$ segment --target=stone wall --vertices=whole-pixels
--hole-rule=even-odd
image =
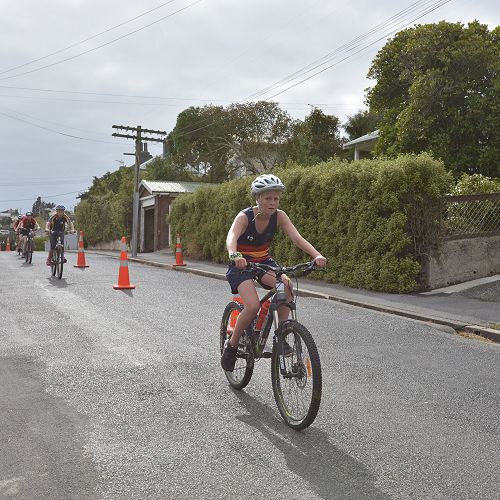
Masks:
[[[90,250],[107,250],[120,251],[121,249],[121,240],[115,240],[111,241],[105,242],[100,242],[98,243],[94,246],[88,246],[89,251]],[[127,247],[129,247],[128,241],[127,243]]]
[[[500,236],[489,236],[464,239],[448,240],[442,241],[438,248],[431,251],[424,273],[428,288],[433,289],[447,286],[500,273]]]

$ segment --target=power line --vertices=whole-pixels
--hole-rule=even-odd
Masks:
[[[151,23],[142,27],[132,31],[112,40],[67,58],[24,72],[13,75],[0,78],[0,81],[14,78],[39,71],[74,59],[109,45],[141,31],[152,26],[189,8],[203,1],[204,0],[196,0],[196,1],[182,8]]]
[[[69,134],[37,124],[9,114],[4,112],[0,111],[0,115],[6,116],[7,117],[30,125],[53,133],[72,138],[86,141],[103,143],[112,144],[117,144],[110,141],[106,141],[97,139],[93,139]],[[1,107],[4,109],[9,109],[5,108]],[[8,110],[12,112],[12,110]]]
[[[0,72],[0,75],[7,73],[53,56],[89,41],[100,36],[136,20],[173,2],[178,0],[170,0],[162,4],[130,19],[89,37],[65,47],[46,55],[11,68]]]
[[[23,116],[35,120],[53,125],[60,126],[71,129],[76,130],[87,133],[100,135],[108,137],[109,135],[104,133],[96,132],[92,132],[88,130],[75,127],[68,126],[64,124],[53,122],[39,118],[17,111],[12,110],[12,109],[1,106],[0,107],[1,108],[15,114]]]
[[[83,192],[80,189],[79,191],[75,191],[71,192],[63,193],[52,195],[40,195],[40,197],[44,199],[55,198],[62,196],[79,193]],[[0,200],[0,203],[14,202],[25,201],[29,201],[33,200],[33,197],[29,198],[23,199]]]
[[[374,27],[350,41],[284,78],[249,96],[244,100],[253,100],[261,97],[273,90],[275,90],[326,64],[330,61],[333,56],[339,52],[351,52],[346,57],[306,78],[267,98],[271,99],[304,82],[326,70],[350,58],[369,47],[386,38],[395,32],[423,17],[434,10],[451,1],[452,0],[427,0],[423,1],[419,0],[392,16],[382,23]],[[364,41],[372,35],[397,23],[400,25],[394,30],[385,33],[374,41],[362,47],[360,50],[352,52],[355,49],[360,46],[360,42]],[[398,21],[402,16],[403,18],[418,8],[425,8],[426,10],[410,20],[406,20]],[[434,1],[433,5],[429,6],[430,1]]]

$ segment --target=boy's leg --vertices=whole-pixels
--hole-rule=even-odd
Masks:
[[[253,320],[257,313],[259,308],[259,301],[253,280],[249,279],[241,283],[238,287],[238,291],[244,303],[244,309],[238,316],[234,330],[230,339],[226,341],[221,358],[221,365],[224,370],[233,372],[235,366],[237,351],[237,347],[241,336],[244,331]]]

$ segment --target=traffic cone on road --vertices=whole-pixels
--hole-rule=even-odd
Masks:
[[[187,264],[184,264],[183,259],[182,247],[180,239],[180,235],[177,233],[176,253],[176,262],[173,266],[184,266]]]
[[[120,267],[119,269],[118,284],[112,286],[115,289],[134,289],[136,286],[130,283],[128,267],[128,262],[126,242],[126,238],[127,237],[123,236],[121,242]]]
[[[10,252],[11,250],[10,244],[10,240],[8,239],[7,238],[6,251]]]
[[[78,244],[78,251],[77,264],[73,266],[76,268],[85,268],[89,267],[86,263],[84,251],[83,231],[80,231],[79,239]]]

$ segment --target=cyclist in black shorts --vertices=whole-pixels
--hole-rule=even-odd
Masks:
[[[71,233],[75,232],[74,226],[68,215],[65,212],[65,205],[57,205],[55,214],[48,219],[45,230],[49,233],[50,241],[50,249],[46,263],[49,267],[51,264],[53,251],[57,243],[57,237],[61,236],[61,242],[64,243],[64,234],[68,226]],[[63,262],[67,262],[65,258]]]
[[[252,183],[251,192],[256,199],[256,206],[246,208],[237,214],[228,233],[226,242],[230,263],[226,276],[233,294],[239,293],[244,303],[244,309],[238,316],[232,337],[226,341],[220,363],[225,371],[233,371],[236,359],[236,355],[239,338],[258,312],[260,304],[254,281],[255,272],[246,270],[247,262],[256,262],[273,265],[274,261],[268,251],[277,229],[281,229],[297,247],[309,255],[320,268],[326,266],[326,258],[318,251],[304,238],[300,234],[284,211],[278,209],[280,198],[285,187],[280,179],[271,173],[258,176]],[[275,284],[275,276],[271,273],[267,273],[258,280],[266,288],[272,288]],[[286,320],[290,311],[286,308],[279,308],[278,313],[280,321]],[[289,302],[292,298],[292,291],[288,286],[285,291]]]

